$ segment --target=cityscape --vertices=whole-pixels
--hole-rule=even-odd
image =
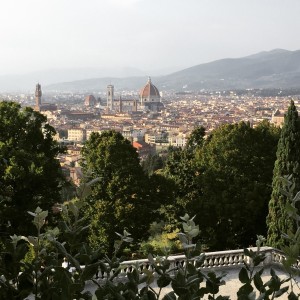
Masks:
[[[222,124],[248,122],[254,127],[261,121],[266,120],[277,126],[282,126],[284,115],[292,98],[297,106],[300,102],[297,96],[280,96],[280,90],[277,96],[270,96],[266,97],[255,95],[255,90],[249,90],[240,95],[233,91],[195,92],[176,93],[158,90],[149,77],[144,86],[138,91],[132,91],[120,90],[114,93],[114,85],[108,85],[106,90],[93,95],[82,93],[57,93],[43,94],[41,84],[37,84],[35,89],[29,94],[7,94],[0,95],[2,99],[19,102],[22,106],[30,106],[46,116],[48,121],[57,131],[56,140],[68,148],[67,153],[59,157],[61,165],[66,173],[75,183],[79,184],[82,173],[78,162],[81,160],[80,151],[85,141],[89,139],[92,132],[100,133],[106,130],[114,130],[121,133],[123,137],[129,140],[138,152],[141,160],[152,154],[164,155],[170,147],[179,147],[184,148],[191,132],[197,127],[204,126],[207,135]]]
[[[15,0],[1,3],[0,28],[0,300],[199,300],[203,299],[240,300],[300,299],[300,45],[298,36],[300,1],[260,0],[244,1],[172,0],[50,0]]]

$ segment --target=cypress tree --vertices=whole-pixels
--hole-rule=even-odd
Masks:
[[[300,190],[300,129],[298,113],[293,101],[292,100],[285,117],[277,149],[277,157],[273,171],[272,192],[271,199],[269,203],[269,213],[267,218],[268,236],[268,245],[273,247],[280,248],[285,244],[282,234],[294,229],[295,224],[287,215],[285,211],[285,206],[287,201],[287,197],[283,195],[281,191],[284,187],[281,179],[285,176],[292,175],[292,180],[295,185],[294,193]]]

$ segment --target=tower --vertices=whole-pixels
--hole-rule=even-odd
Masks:
[[[35,104],[36,102],[35,110],[40,111],[41,105],[41,100],[42,94],[41,85],[38,83],[37,82],[35,93]]]
[[[122,99],[120,94],[119,101],[119,113],[122,113],[123,108],[122,105]]]
[[[133,111],[137,112],[137,100],[134,100],[133,105],[134,106]]]
[[[114,109],[113,105],[114,107],[114,86],[112,85],[108,85],[107,88],[107,107],[109,110],[113,110]]]

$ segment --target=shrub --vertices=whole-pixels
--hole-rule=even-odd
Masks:
[[[204,272],[202,266],[206,255],[201,252],[201,245],[193,243],[193,239],[199,234],[199,228],[187,214],[181,218],[183,231],[177,234],[185,257],[185,262],[172,269],[167,256],[161,257],[148,254],[150,269],[137,265],[126,271],[127,281],[116,280],[127,266],[122,265],[118,255],[124,243],[132,243],[132,238],[126,230],[121,234],[117,234],[112,257],[99,258],[100,250],[94,251],[85,244],[73,249],[75,253],[71,254],[67,249],[71,249],[68,239],[62,243],[57,240],[60,233],[70,233],[64,237],[71,237],[73,233],[79,236],[84,233],[86,228],[79,217],[79,211],[82,206],[79,199],[64,204],[61,210],[64,216],[61,226],[61,232],[56,228],[44,231],[44,225],[47,216],[47,212],[37,208],[35,212],[30,212],[37,231],[36,236],[11,236],[10,241],[6,246],[6,250],[1,254],[0,269],[0,300],[13,299],[25,299],[32,293],[35,299],[66,299],[133,300],[156,300],[161,299],[161,292],[165,287],[170,285],[172,289],[162,300],[172,300],[213,299],[222,300],[229,299],[229,297],[219,295],[219,288],[224,282],[224,275],[219,276],[211,270]],[[263,282],[262,275],[265,269],[259,265],[264,261],[265,257],[259,250],[265,238],[259,236],[257,242],[257,252],[245,248],[244,254],[250,258],[249,262],[244,261],[244,266],[239,273],[241,285],[237,292],[237,300],[252,299],[273,299],[288,293],[289,287],[282,287],[287,282],[294,279],[295,274],[299,276],[299,271],[292,267],[299,255],[299,246],[300,242],[298,221],[300,217],[296,208],[296,204],[300,198],[300,193],[298,193],[286,208],[290,217],[297,221],[297,232],[284,236],[290,241],[290,247],[285,248],[287,258],[283,264],[289,277],[282,281],[271,268],[269,281]],[[96,287],[94,295],[84,289],[86,281],[92,281]],[[299,299],[299,295],[290,290],[288,296],[289,300]],[[71,271],[61,266],[64,257],[68,260]],[[151,285],[155,279],[159,290],[154,290]],[[95,274],[100,271],[101,279],[95,281]],[[80,262],[84,262],[84,268],[80,267]],[[140,284],[144,284],[143,288],[139,289]],[[29,258],[33,253],[33,259]]]

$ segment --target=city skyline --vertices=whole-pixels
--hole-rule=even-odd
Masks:
[[[134,0],[91,0],[87,3],[82,0],[62,1],[15,0],[1,4],[3,15],[0,20],[1,34],[0,76],[12,74],[21,74],[50,69],[95,68],[109,69],[134,68],[145,71],[162,72],[173,71],[227,57],[234,58],[277,48],[292,50],[300,49],[300,43],[294,34],[300,30],[300,23],[297,14],[300,8],[300,3],[295,0],[284,2],[277,0],[272,1],[272,6],[268,0],[255,0],[246,4],[236,0],[223,1],[219,0],[211,1],[205,0],[201,1],[191,0],[185,2],[177,0],[154,1]]]

